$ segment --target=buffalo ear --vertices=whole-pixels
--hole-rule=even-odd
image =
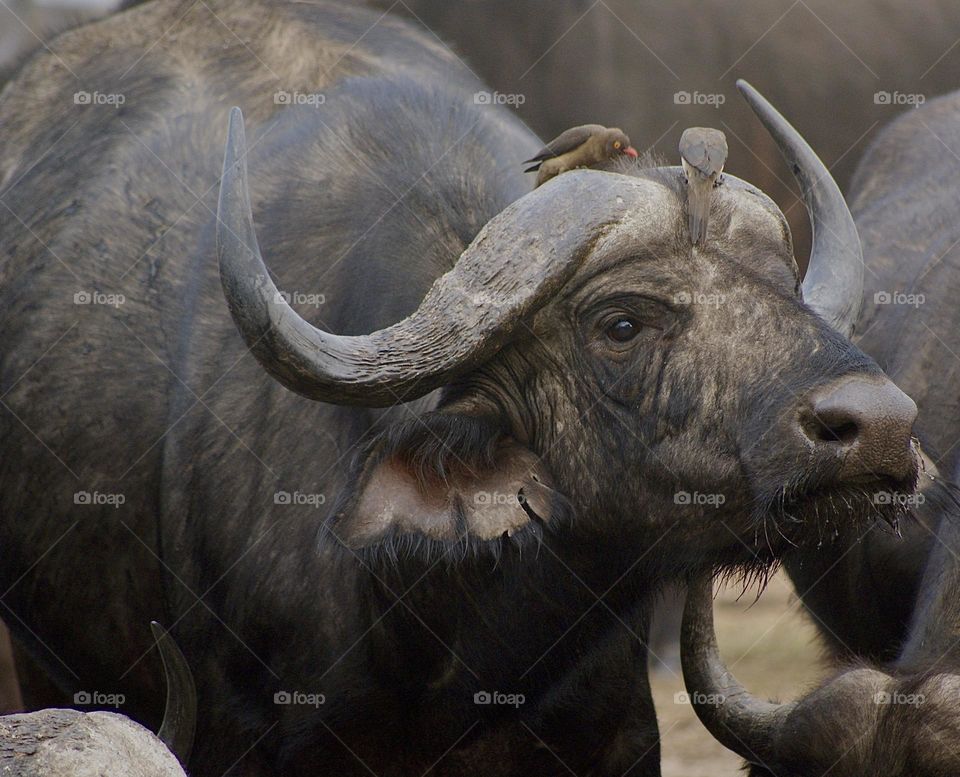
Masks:
[[[468,416],[437,413],[403,424],[401,429],[385,435],[359,472],[349,496],[329,526],[340,541],[354,549],[399,540],[409,540],[442,543],[482,543],[534,533],[554,520],[566,500],[553,488],[552,479],[544,464],[532,451],[501,432],[496,424]]]

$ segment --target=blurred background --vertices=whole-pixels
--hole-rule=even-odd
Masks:
[[[712,126],[725,131],[730,147],[728,170],[756,185],[777,201],[791,222],[801,266],[805,264],[809,240],[806,219],[791,176],[770,139],[735,91],[736,78],[745,78],[774,101],[820,155],[845,190],[858,160],[878,129],[905,109],[957,87],[960,56],[960,4],[950,0],[607,0],[346,0],[406,17],[433,33],[439,45],[448,46],[494,90],[492,98],[511,106],[546,141],[575,124],[596,123],[623,128],[639,150],[650,149],[676,164],[678,138],[686,126]],[[0,84],[38,45],[56,49],[56,33],[137,0],[4,0],[0,5]],[[198,0],[182,0],[185,16],[203,12]]]

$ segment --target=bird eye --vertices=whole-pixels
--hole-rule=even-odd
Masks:
[[[622,145],[620,141],[618,140],[613,143],[614,150],[615,149],[620,149]]]
[[[639,332],[640,327],[634,320],[627,318],[619,318],[612,323],[606,330],[607,337],[615,342],[624,343],[633,339]]]

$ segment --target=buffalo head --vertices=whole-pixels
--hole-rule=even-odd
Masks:
[[[222,285],[231,313],[248,346],[265,368],[286,387],[314,400],[373,407],[403,404],[442,388],[426,411],[392,423],[372,438],[332,517],[330,528],[341,541],[355,548],[408,540],[436,548],[463,541],[487,548],[551,530],[569,531],[585,541],[649,547],[667,534],[685,553],[656,553],[674,573],[705,560],[732,565],[773,560],[785,549],[878,515],[893,520],[899,501],[875,496],[913,488],[918,465],[910,434],[916,408],[849,339],[862,294],[862,260],[855,226],[831,175],[798,133],[758,94],[743,83],[740,88],[783,150],[803,189],[816,236],[806,278],[801,285],[786,219],[761,191],[728,175],[713,192],[708,240],[693,247],[688,236],[684,177],[680,168],[629,167],[626,174],[574,170],[516,201],[486,225],[407,319],[365,336],[338,336],[303,321],[278,292],[259,253],[247,187],[242,117],[233,110],[219,204],[217,237]]]

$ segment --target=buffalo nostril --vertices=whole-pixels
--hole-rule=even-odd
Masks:
[[[829,443],[839,443],[848,445],[854,442],[858,434],[859,428],[857,424],[852,421],[840,422],[828,422],[823,419],[817,418],[814,432],[818,441]]]
[[[848,407],[842,402],[838,402],[831,392],[823,396],[815,397],[810,410],[801,424],[806,437],[816,445],[824,444],[844,447],[852,445],[860,434],[862,421],[855,407]]]

